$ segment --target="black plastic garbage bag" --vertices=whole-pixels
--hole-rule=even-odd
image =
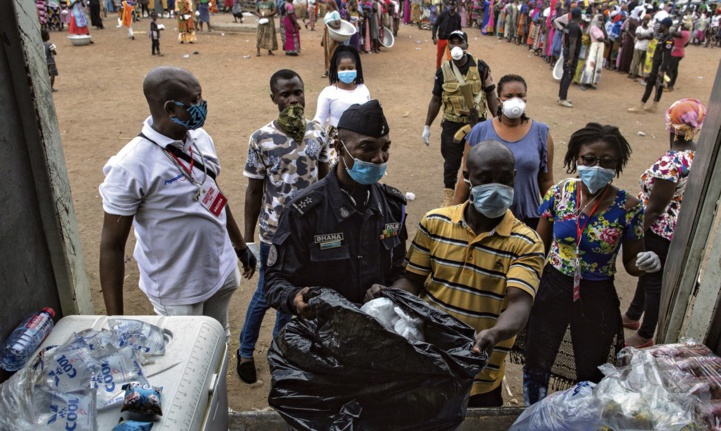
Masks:
[[[425,342],[411,343],[401,336],[384,328],[381,323],[331,289],[313,288],[308,303],[317,313],[314,319],[293,319],[275,338],[268,353],[272,379],[269,402],[293,429],[314,431],[429,430],[454,430],[464,421],[468,398],[473,379],[487,363],[487,356],[473,354],[474,329],[403,290],[383,289],[382,296],[387,297],[407,313],[422,320]]]

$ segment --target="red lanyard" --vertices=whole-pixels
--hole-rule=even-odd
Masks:
[[[580,210],[577,219],[576,217],[576,222],[577,240],[576,238],[577,251],[580,246],[581,236],[585,230],[595,212],[598,208],[600,204],[608,190],[607,186],[600,198],[595,204],[592,208],[591,212],[588,216],[588,218],[582,228],[579,223],[582,212],[583,214],[583,209]],[[579,187],[577,190],[577,204],[580,208],[581,194],[581,190]]]
[[[180,159],[170,152],[168,152],[176,161],[181,168],[186,171],[191,178],[192,180],[194,177],[192,171],[194,166],[193,149],[192,145],[190,145],[190,147],[189,151],[191,160],[190,162],[190,166],[191,167],[187,168]]]

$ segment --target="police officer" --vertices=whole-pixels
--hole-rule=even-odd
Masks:
[[[492,115],[496,115],[498,104],[496,97],[485,97],[494,91],[495,87],[489,66],[482,60],[473,58],[468,52],[468,38],[466,33],[460,30],[451,32],[448,38],[448,47],[451,53],[452,60],[443,62],[436,72],[434,86],[426,117],[422,138],[427,146],[430,141],[430,128],[442,106],[443,114],[441,140],[441,151],[444,161],[444,200],[440,206],[444,207],[452,204],[457,176],[463,156],[464,145],[454,141],[454,135],[465,125],[473,125],[480,120],[485,120],[486,104]]]
[[[280,311],[309,317],[308,305],[303,296],[311,286],[321,286],[334,289],[352,302],[362,303],[367,290],[376,284],[391,285],[404,274],[403,262],[406,250],[405,198],[399,190],[378,182],[384,175],[388,161],[390,144],[389,128],[378,100],[372,100],[362,105],[352,105],[341,117],[338,124],[338,134],[334,143],[339,160],[334,169],[324,178],[303,191],[288,204],[282,214],[268,255],[265,285],[265,294],[269,304]]]

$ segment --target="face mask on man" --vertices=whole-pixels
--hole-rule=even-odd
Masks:
[[[451,49],[451,55],[452,59],[457,61],[462,59],[463,55],[464,55],[464,51],[461,47],[457,46],[456,46]]]
[[[289,105],[280,112],[278,122],[282,130],[297,143],[301,143],[302,142],[306,132],[306,120],[304,116],[304,107],[301,105]]]
[[[354,82],[357,76],[357,71],[355,70],[347,70],[343,71],[338,71],[338,79],[342,82],[346,84],[350,84]]]
[[[525,111],[526,103],[522,99],[517,97],[514,97],[502,102],[502,111],[505,116],[510,119],[516,119],[521,118]]]
[[[352,169],[349,169],[345,160],[345,157],[342,157],[343,163],[347,172],[352,179],[359,184],[368,185],[375,184],[382,178],[386,171],[387,167],[387,162],[381,164],[377,164],[370,162],[363,161],[353,157],[354,164]],[[344,149],[347,154],[350,155],[344,142],[341,140]]]
[[[617,172],[613,169],[604,168],[600,166],[592,166],[578,165],[577,168],[578,173],[582,181],[587,187],[592,194],[608,185],[613,179]]]
[[[201,103],[197,104],[185,105],[177,101],[169,101],[176,105],[184,108],[191,118],[185,121],[180,120],[176,117],[171,117],[171,120],[175,123],[189,130],[194,130],[202,127],[207,117],[207,101],[203,100]]]
[[[514,188],[503,184],[494,183],[472,186],[470,193],[470,198],[476,210],[487,218],[497,218],[503,216],[511,205],[513,201],[514,193]]]

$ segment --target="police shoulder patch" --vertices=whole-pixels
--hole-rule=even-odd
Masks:
[[[292,202],[291,206],[298,214],[302,215],[306,214],[309,210],[317,205],[322,202],[322,195],[315,193],[311,193],[302,196]]]
[[[381,186],[386,194],[391,197],[400,201],[404,204],[406,204],[406,199],[403,193],[399,190],[391,186],[384,184],[381,185]]]
[[[274,266],[277,261],[278,257],[278,254],[277,249],[275,244],[271,244],[269,251],[267,262],[267,266],[269,267]]]

